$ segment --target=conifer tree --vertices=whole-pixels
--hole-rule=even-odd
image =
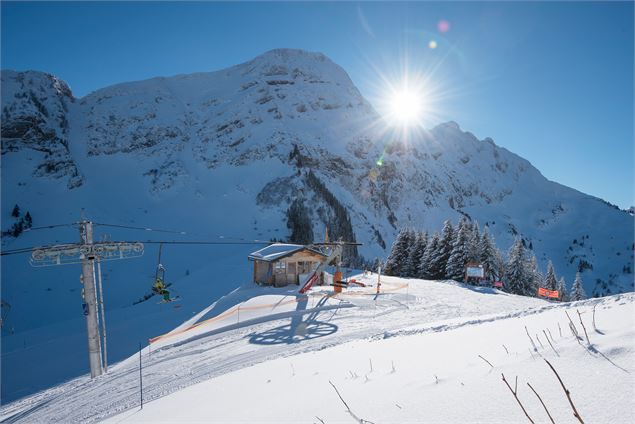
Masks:
[[[466,265],[469,259],[470,251],[469,253],[471,231],[466,220],[463,219],[459,222],[451,253],[447,263],[445,273],[447,278],[453,279],[459,281],[463,279]]]
[[[304,204],[303,199],[296,198],[292,203],[287,211],[287,226],[291,231],[289,238],[291,242],[305,245],[313,242],[314,237],[311,220],[308,209]]]
[[[526,253],[521,239],[519,237],[511,247],[508,256],[508,260],[505,271],[506,289],[512,293],[520,295],[531,295],[531,277],[528,271]]]
[[[19,217],[20,213],[20,209],[18,205],[16,204],[13,209],[11,215],[12,217],[17,218]]]
[[[495,276],[499,279],[503,279],[505,274],[506,264],[505,259],[502,252],[497,248],[494,249],[495,255],[495,260],[496,272]]]
[[[469,261],[480,262],[481,254],[481,238],[479,224],[475,221],[471,227],[471,231],[469,235],[468,248],[468,257]]]
[[[384,273],[390,276],[400,276],[408,258],[409,252],[408,253],[410,238],[408,229],[402,229],[399,233],[392,246],[390,254],[386,261]]]
[[[539,287],[542,285],[544,278],[539,269],[537,261],[535,254],[531,253],[529,264],[530,282],[531,280],[530,291],[531,296],[537,296]]]
[[[420,264],[419,265],[418,274],[420,278],[427,279],[433,279],[438,278],[439,271],[438,266],[438,259],[439,237],[438,233],[434,233],[427,244]]]
[[[411,258],[413,257],[415,246],[417,239],[417,232],[412,229],[408,229],[407,236],[407,255],[403,263],[401,273],[400,271],[400,276],[403,277],[411,278],[416,276],[416,267],[413,268]]]
[[[497,250],[489,233],[487,227],[484,228],[486,229],[482,232],[479,244],[479,250],[480,255],[477,260],[484,266],[487,278],[492,279],[496,279],[500,278],[501,274],[496,262],[496,254],[495,250]]]
[[[32,218],[29,211],[27,211],[24,217],[25,224],[25,228],[27,228],[27,229],[32,227]]]
[[[566,302],[564,301],[568,301],[568,295],[566,291],[566,284],[564,278],[565,277],[561,277],[558,283],[558,287],[557,289],[559,293],[559,297],[561,301]]]
[[[557,288],[557,281],[555,272],[553,264],[551,260],[549,260],[547,268],[547,274],[543,284],[544,284],[543,287],[549,290],[556,290]]]
[[[436,259],[436,267],[440,273],[433,278],[444,278],[447,265],[453,246],[454,240],[454,235],[455,231],[450,220],[446,220],[443,227],[441,237],[439,241],[437,258]]]
[[[581,273],[577,272],[571,291],[570,298],[571,301],[577,301],[582,300],[588,298],[584,290],[582,283]]]
[[[423,259],[427,242],[427,233],[417,232],[415,238],[415,240],[410,252],[408,260],[407,267],[408,276],[412,278],[419,278],[419,266]]]

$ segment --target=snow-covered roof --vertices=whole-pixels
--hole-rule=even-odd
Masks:
[[[297,252],[305,249],[320,255],[327,256],[321,252],[303,245],[293,244],[274,243],[264,248],[252,253],[248,257],[249,260],[258,260],[270,262],[277,260],[284,257],[289,256]]]

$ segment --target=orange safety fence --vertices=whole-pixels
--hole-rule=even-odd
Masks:
[[[323,294],[315,294],[303,295],[286,301],[263,305],[245,306],[238,305],[221,313],[218,315],[179,330],[166,333],[162,335],[156,336],[148,340],[150,344],[182,334],[204,325],[221,320],[232,315],[237,314],[241,311],[264,309],[300,302],[309,298],[309,296],[316,297],[325,297],[329,298],[334,297],[342,293],[335,293],[324,296]],[[391,292],[400,290],[408,286],[408,283],[403,283],[392,289],[382,289],[382,292]],[[353,292],[345,294],[348,296],[360,296],[374,294],[374,292],[370,293],[362,292]]]
[[[538,295],[543,297],[554,298],[559,298],[559,292],[556,290],[550,290],[540,287],[539,287],[538,291]]]

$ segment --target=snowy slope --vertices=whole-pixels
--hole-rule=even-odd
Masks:
[[[112,422],[199,421],[230,422],[259,421],[313,422],[316,415],[328,422],[347,420],[346,413],[328,382],[333,381],[358,416],[375,422],[419,420],[423,417],[435,422],[478,421],[507,422],[523,419],[499,378],[502,371],[510,379],[519,374],[520,395],[533,417],[543,422],[546,418],[524,383],[530,381],[551,407],[551,412],[559,423],[569,416],[562,391],[540,358],[550,359],[568,385],[583,417],[591,422],[631,422],[633,415],[631,400],[633,383],[633,294],[570,304],[552,304],[536,299],[510,295],[491,289],[477,289],[457,283],[383,278],[383,293],[375,300],[374,287],[351,289],[335,297],[321,286],[301,297],[283,289],[244,288],[231,293],[190,321],[142,350],[145,409],[139,413],[138,354],[111,367],[108,374],[92,381],[84,376],[1,408],[0,417],[7,422],[95,422],[111,416]],[[573,316],[580,309],[595,350],[586,351],[571,335],[564,310]],[[523,327],[527,326],[538,348],[534,352]],[[554,354],[541,331],[553,336]],[[592,332],[592,311],[595,304],[597,331]],[[372,286],[377,276],[357,278]],[[477,356],[481,355],[494,365],[494,370]]]
[[[410,332],[417,335],[391,337],[387,339],[358,341],[312,353],[278,359],[220,376],[145,405],[142,411],[135,408],[107,421],[112,423],[174,421],[237,422],[320,422],[352,422],[355,416],[373,422],[436,422],[441,423],[474,422],[502,423],[523,422],[525,417],[501,379],[502,372],[513,387],[518,375],[518,395],[534,422],[549,422],[543,407],[526,383],[530,384],[540,394],[555,422],[575,422],[572,411],[556,377],[541,357],[549,360],[556,369],[568,388],[578,411],[585,422],[628,423],[635,421],[633,378],[633,298],[610,297],[597,308],[599,331],[590,333],[594,351],[590,353],[567,333],[559,335],[556,323],[564,325],[566,318],[562,307],[536,314],[475,324],[445,331],[441,328],[419,328]],[[539,336],[545,346],[532,354],[529,340],[523,332],[525,325]],[[568,310],[571,315],[579,308],[584,315],[587,326],[591,326],[592,305],[578,305]],[[548,346],[542,331],[547,329],[552,333],[555,352]],[[335,385],[352,411],[347,411],[329,382]],[[494,364],[492,369],[479,355]]]
[[[95,238],[108,237],[114,240],[265,240],[288,237],[285,212],[292,200],[300,196],[312,212],[315,238],[320,240],[325,225],[336,213],[325,197],[309,184],[307,174],[311,170],[348,211],[356,239],[364,244],[359,251],[369,259],[385,255],[401,225],[439,231],[443,220],[468,215],[489,227],[501,248],[507,248],[517,234],[530,241],[543,268],[549,258],[570,285],[582,260],[593,266],[582,273],[587,293],[599,295],[633,290],[633,217],[599,200],[545,179],[531,164],[487,139],[480,141],[454,123],[443,124],[406,143],[392,135],[340,66],[318,53],[278,49],[226,70],[119,84],[75,100],[66,84],[53,76],[38,72],[2,71],[2,230],[8,229],[16,220],[9,215],[15,203],[33,216],[34,226],[76,222],[82,209],[96,222],[185,231],[186,235],[96,227]],[[2,335],[2,401],[15,399],[85,372],[87,366],[78,267],[31,268],[25,255],[2,257],[2,299],[12,305]],[[205,247],[166,247],[163,260],[174,288],[182,294],[181,309],[149,302],[131,305],[148,292],[156,265],[158,245],[146,245],[146,254],[139,259],[104,264],[105,301],[111,327],[112,360],[121,360],[132,352],[138,341],[173,328],[228,291],[250,280],[245,256],[261,246]],[[61,227],[2,238],[2,250],[78,240],[77,228]],[[35,364],[25,373],[25,363]]]

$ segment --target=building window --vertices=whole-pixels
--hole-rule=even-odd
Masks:
[[[278,270],[284,270],[286,269],[286,265],[285,262],[280,261],[275,263],[275,269]]]

